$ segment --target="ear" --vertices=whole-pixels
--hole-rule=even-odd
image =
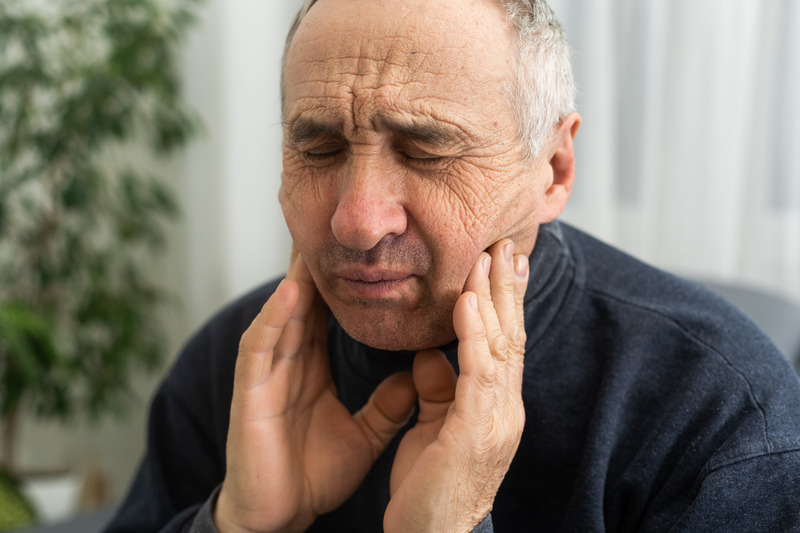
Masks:
[[[573,141],[581,123],[581,117],[576,113],[571,113],[556,126],[553,136],[542,155],[550,159],[544,166],[545,178],[543,185],[545,189],[539,212],[539,224],[551,222],[561,214],[564,209],[571,194],[575,176]]]

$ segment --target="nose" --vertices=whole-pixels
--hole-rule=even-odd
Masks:
[[[333,235],[340,244],[351,249],[366,251],[375,247],[381,240],[390,235],[398,236],[404,233],[407,227],[407,214],[401,198],[401,184],[388,168],[392,164],[384,165],[366,156],[354,156],[345,175],[340,182],[338,203],[331,221]]]

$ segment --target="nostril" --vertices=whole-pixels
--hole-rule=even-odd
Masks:
[[[407,216],[404,208],[395,202],[380,198],[356,200],[352,198],[343,198],[338,205],[331,221],[333,235],[340,244],[348,248],[364,251],[372,249],[383,239],[389,235],[401,235],[406,231],[407,223]]]

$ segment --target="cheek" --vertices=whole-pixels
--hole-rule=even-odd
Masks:
[[[301,252],[306,251],[327,236],[334,208],[334,191],[325,190],[325,184],[331,184],[331,180],[320,179],[313,171],[301,165],[293,164],[291,160],[285,160],[279,193],[279,200],[289,230],[296,245],[300,248]]]
[[[491,177],[467,165],[458,165],[453,168],[446,179],[442,180],[435,194],[429,195],[438,202],[434,207],[439,215],[435,225],[447,228],[449,242],[456,243],[466,253],[477,255],[492,243],[487,243],[493,219],[497,217],[501,203],[498,193],[504,186]]]
[[[421,199],[408,207],[415,224],[432,252],[434,260],[434,291],[457,295],[461,292],[468,273],[479,255],[487,246],[487,228],[485,224],[491,210],[492,202],[483,188],[475,185],[476,181],[460,178],[455,180],[445,179],[418,182],[420,186],[413,193],[414,198]]]
[[[431,199],[428,210],[437,214],[431,217],[430,229],[437,238],[440,250],[449,261],[454,261],[453,272],[457,271],[465,276],[480,253],[502,238],[511,237],[522,251],[531,247],[537,230],[536,217],[537,204],[535,179],[533,175],[518,171],[500,172],[484,172],[474,168],[457,168],[434,190],[423,196]]]

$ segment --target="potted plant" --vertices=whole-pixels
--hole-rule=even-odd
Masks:
[[[18,468],[15,451],[19,416],[23,412],[45,420],[65,421],[77,417],[95,418],[123,412],[131,394],[130,382],[133,372],[155,369],[162,357],[164,336],[156,309],[169,297],[150,272],[152,253],[164,245],[165,224],[177,214],[177,204],[165,176],[159,175],[152,162],[186,145],[198,123],[179,93],[176,51],[192,21],[194,0],[74,0],[67,2],[0,2],[0,415],[2,422],[2,466],[13,474]]]

